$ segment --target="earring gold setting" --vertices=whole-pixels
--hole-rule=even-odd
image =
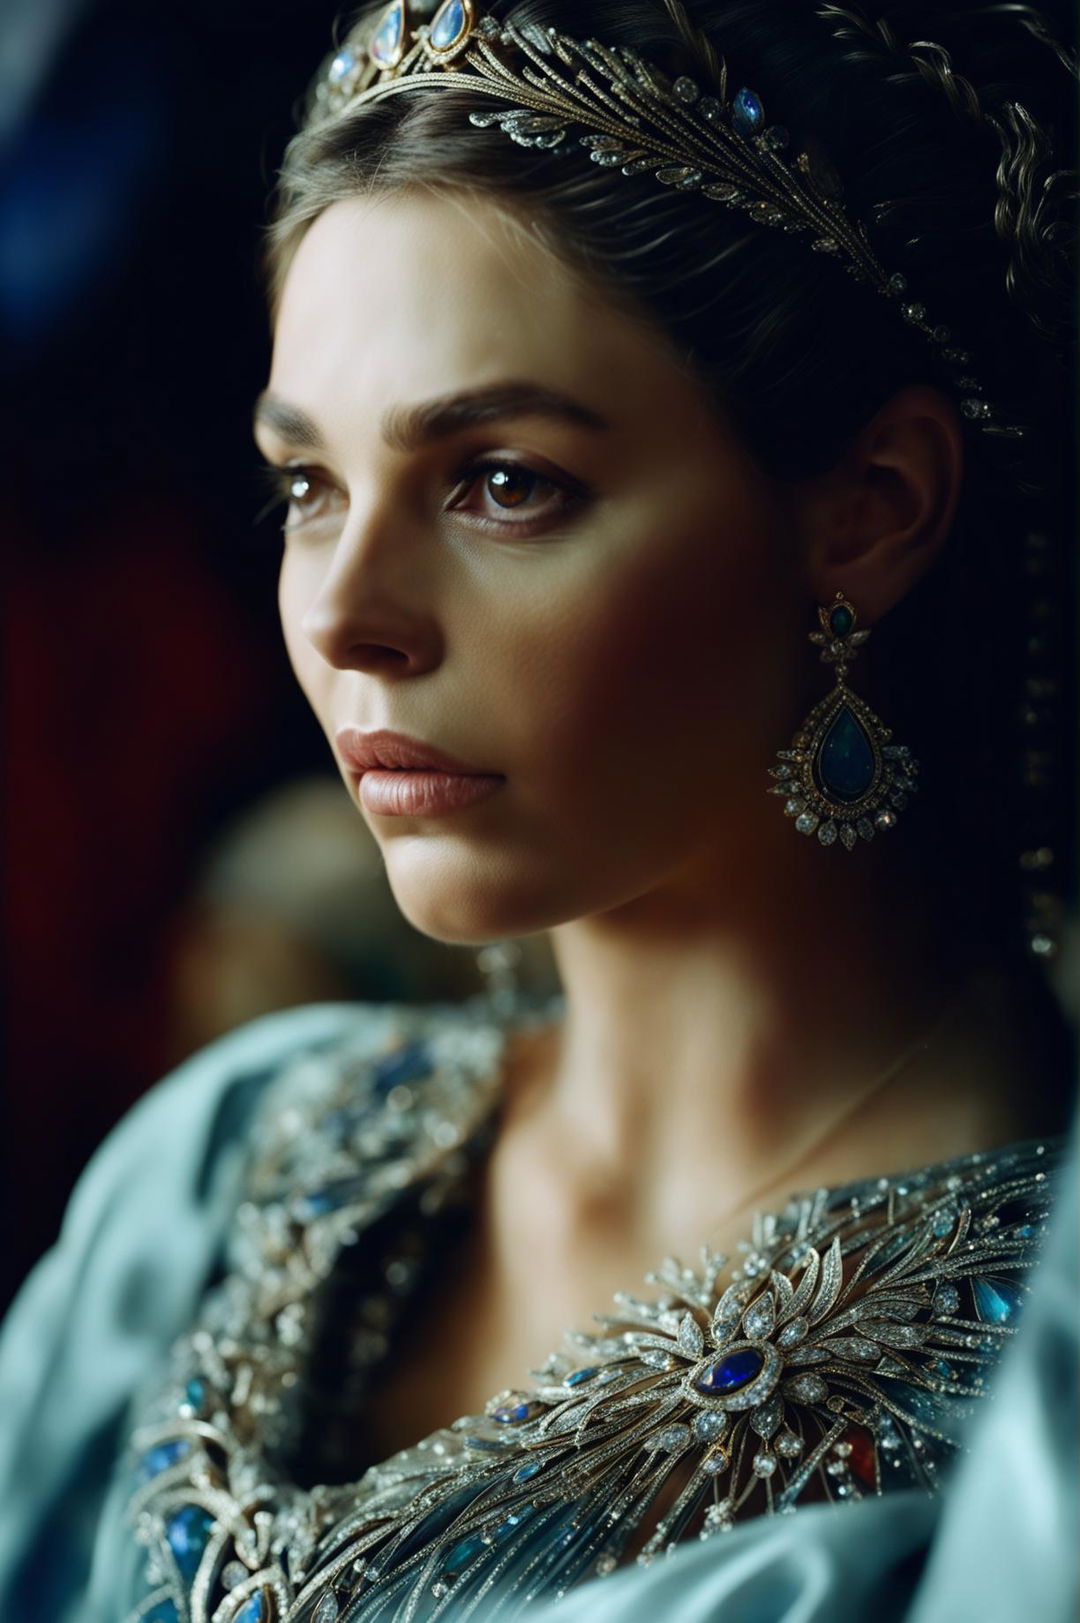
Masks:
[[[809,633],[809,639],[821,648],[820,660],[835,667],[835,686],[808,714],[788,749],[777,751],[777,765],[768,771],[776,781],[767,792],[784,798],[784,813],[793,819],[797,832],[816,837],[823,846],[839,844],[848,850],[894,828],[916,787],[918,764],[907,746],[892,743],[892,732],[861,697],[847,685],[847,670],[872,631],[856,629],[857,613],[853,604],[839,590],[831,604],[817,606],[820,629]]]

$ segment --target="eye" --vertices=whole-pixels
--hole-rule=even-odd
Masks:
[[[487,472],[484,479],[485,491],[499,507],[513,509],[527,503],[530,496],[535,494],[537,486],[541,484],[552,485],[539,475],[521,467],[499,466]]]
[[[267,465],[261,471],[272,496],[271,508],[283,502],[288,505],[282,527],[283,532],[294,531],[325,516],[340,494],[320,471],[310,466],[293,464],[288,466]],[[260,516],[265,516],[266,508]]]
[[[557,478],[518,462],[490,460],[470,465],[460,471],[450,510],[466,513],[508,530],[548,529],[581,505],[587,495],[585,487],[568,476]]]

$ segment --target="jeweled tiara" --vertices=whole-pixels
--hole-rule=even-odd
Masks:
[[[575,137],[596,163],[628,175],[651,173],[660,184],[741,210],[759,223],[793,233],[811,233],[810,248],[836,258],[846,271],[891,301],[904,321],[923,335],[947,369],[963,416],[989,435],[1022,439],[1025,427],[1004,420],[970,370],[971,353],[957,346],[950,328],[933,322],[900,273],[889,273],[878,260],[863,224],[848,217],[842,207],[843,185],[817,140],[804,140],[794,158],[783,156],[791,141],[783,125],[767,123],[762,98],[745,85],[729,98],[727,61],[721,56],[719,79],[705,91],[688,75],[671,79],[630,48],[574,39],[548,27],[503,24],[479,14],[472,0],[443,0],[429,22],[411,23],[404,0],[393,0],[374,20],[351,31],[316,84],[316,117],[337,118],[364,102],[404,92],[417,85],[447,85],[509,104],[503,108],[469,112],[472,124],[497,127],[522,146],[572,149]]]

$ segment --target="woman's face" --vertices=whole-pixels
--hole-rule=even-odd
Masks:
[[[721,421],[658,331],[606,300],[484,198],[401,194],[335,203],[308,230],[289,269],[277,323],[268,396],[260,404],[257,440],[292,488],[279,595],[290,661],[382,852],[398,904],[415,927],[443,940],[476,941],[526,933],[628,904],[664,886],[723,882],[774,829],[790,841],[790,827],[765,796],[766,768],[793,732],[795,671],[805,664],[806,607],[783,499]],[[494,776],[469,803],[424,805],[410,796],[446,779],[356,772],[345,757],[350,729],[396,731],[451,755],[475,773]]]

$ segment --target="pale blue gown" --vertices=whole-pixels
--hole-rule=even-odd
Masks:
[[[132,1395],[155,1374],[175,1339],[189,1327],[219,1263],[241,1193],[251,1122],[269,1083],[296,1054],[331,1052],[346,1034],[386,1017],[378,1007],[327,1004],[265,1017],[212,1044],[151,1090],[105,1141],[87,1168],[70,1202],[59,1241],[33,1272],[6,1319],[0,1339],[0,1623],[123,1623],[117,1576],[130,1567],[132,1535],[125,1515],[131,1486],[117,1476],[116,1463],[126,1445]],[[941,1495],[905,1489],[849,1505],[810,1506],[791,1516],[760,1516],[705,1542],[691,1541],[664,1560],[587,1580],[529,1613],[545,1623],[781,1623],[887,1623],[1073,1623],[1077,1612],[1077,1182],[1075,1156],[1070,1153],[1055,1216],[1020,1329],[999,1364],[994,1389],[971,1425],[967,1452]]]

